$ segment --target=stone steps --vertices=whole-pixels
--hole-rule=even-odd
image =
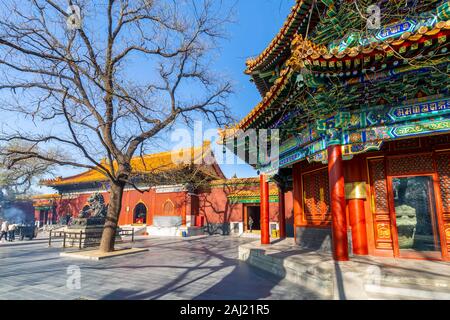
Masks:
[[[332,288],[333,284],[331,273],[326,271],[319,265],[308,265],[296,263],[297,262],[266,255],[262,252],[245,250],[240,247],[239,254],[239,259],[245,261],[255,267],[266,271],[276,275],[282,278],[307,288],[313,290],[325,298],[332,298],[333,290]]]
[[[378,300],[382,299],[403,300],[415,300],[419,299],[434,300],[450,300],[450,292],[440,291],[439,292],[439,288],[425,288],[423,287],[417,288],[409,286],[395,286],[383,285],[379,286],[375,285],[368,285],[364,287],[369,299],[374,299]]]
[[[402,261],[394,263],[384,263],[382,259],[356,258],[349,262],[337,263],[332,260],[331,256],[313,252],[283,251],[278,251],[256,245],[246,245],[239,247],[239,259],[246,262],[255,267],[266,271],[318,293],[326,299],[444,299],[450,299],[450,264],[438,263],[432,266],[437,270],[424,268],[417,264],[429,265],[434,263],[427,261],[420,261],[416,263],[409,261]]]

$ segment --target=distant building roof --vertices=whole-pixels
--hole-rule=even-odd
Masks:
[[[199,147],[179,149],[179,150],[158,153],[135,157],[131,161],[132,173],[138,175],[156,175],[161,173],[182,170],[194,166],[198,168],[198,171],[212,179],[225,179],[224,175],[217,163],[211,149],[210,141],[206,141]],[[40,183],[45,186],[54,187],[107,181],[107,177],[98,170],[91,169],[80,174],[68,177],[59,177],[55,179],[43,180]],[[185,156],[188,161],[181,163],[173,160],[181,159],[187,153],[190,157]],[[115,162],[114,167],[118,166]]]
[[[228,185],[226,186],[234,185],[232,186],[239,185],[259,185],[260,181],[260,178],[256,177],[251,177],[253,178],[242,178],[222,179],[214,180],[209,183],[209,185],[214,187]]]
[[[253,190],[249,190],[243,189],[241,190],[235,190],[237,191],[231,193],[227,196],[229,200],[235,203],[260,203],[260,191],[259,189]],[[272,202],[277,202],[279,201],[279,197],[278,188],[276,187],[271,187],[269,190],[269,201]]]

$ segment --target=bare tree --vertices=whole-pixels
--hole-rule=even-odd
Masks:
[[[144,151],[162,133],[179,120],[189,122],[195,117],[202,116],[222,126],[228,124],[230,120],[225,102],[231,91],[230,83],[212,72],[211,63],[225,24],[230,22],[230,11],[220,1],[202,0],[167,1],[159,0],[65,0],[1,0],[0,25],[0,90],[7,96],[0,102],[3,110],[21,114],[25,120],[24,128],[16,128],[3,124],[1,141],[29,143],[27,150],[6,149],[6,154],[13,165],[31,159],[67,166],[97,170],[107,177],[111,184],[111,198],[100,248],[104,252],[114,251],[114,240],[121,207],[124,187],[131,182],[132,169],[130,163],[133,156]],[[31,123],[35,124],[37,129],[31,130]]]
[[[14,165],[11,162],[15,159],[1,156],[4,152],[0,150],[0,192],[9,199],[13,200],[18,196],[25,195],[29,193],[32,187],[39,179],[52,173],[54,169],[54,164],[38,159],[28,159],[20,162]],[[17,150],[26,150],[31,146],[27,145],[22,146],[14,144],[12,144],[0,149]]]

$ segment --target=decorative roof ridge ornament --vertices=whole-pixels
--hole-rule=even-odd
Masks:
[[[433,36],[443,30],[450,30],[450,20],[445,21],[440,21],[435,24],[432,29],[423,25],[414,32],[406,31],[399,35],[398,39],[390,37],[378,42],[368,42],[364,45],[359,44],[353,47],[348,47],[343,51],[339,51],[338,47],[334,47],[330,50],[324,45],[320,46],[315,44],[309,40],[304,40],[302,35],[297,35],[292,44],[292,52],[291,56],[286,63],[286,66],[292,67],[295,71],[299,71],[309,65],[314,61],[319,59],[330,60],[334,58],[341,60],[347,57],[355,58],[362,54],[370,54],[376,50],[377,51],[385,52],[393,49],[394,46],[400,46],[406,41],[416,42],[421,40],[423,36]]]
[[[427,28],[432,29],[438,22],[449,20],[450,18],[450,1],[447,1],[433,10],[420,15],[419,17],[406,17],[402,20],[393,21],[384,27],[379,29],[372,30],[371,34],[363,38],[361,32],[351,32],[345,35],[342,39],[334,41],[328,45],[329,51],[334,55],[345,50],[345,49],[355,45],[357,41],[361,46],[366,47],[373,43],[377,43],[387,41],[391,42],[398,39],[406,39],[410,37],[404,34],[425,34]]]
[[[280,46],[284,50],[288,47],[287,43],[283,44],[283,40],[286,40],[286,38],[294,36],[296,32],[289,34],[289,32],[295,22],[299,20],[303,17],[301,25],[306,22],[305,16],[311,12],[312,4],[315,2],[311,0],[296,0],[296,4],[292,7],[291,11],[277,35],[273,38],[269,45],[263,50],[263,52],[256,57],[247,59],[246,64],[247,70],[246,68],[245,73],[249,75],[253,72],[259,67],[266,62],[270,55],[276,51]],[[308,8],[304,9],[304,6],[308,6]],[[288,43],[290,39],[287,39]]]

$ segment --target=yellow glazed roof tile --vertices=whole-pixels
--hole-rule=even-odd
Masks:
[[[132,173],[137,174],[143,174],[147,173],[156,174],[176,169],[181,169],[191,164],[196,164],[199,156],[203,158],[210,154],[210,143],[208,140],[200,147],[181,149],[180,150],[164,152],[136,157],[131,160]],[[89,170],[77,175],[65,178],[59,177],[55,179],[47,180],[42,180],[40,184],[47,186],[58,186],[84,183],[101,181],[105,181],[106,179],[105,175],[96,170]],[[214,165],[201,164],[201,171],[213,177],[220,178],[224,176],[214,161]],[[187,164],[178,164],[173,161],[173,156],[179,155],[183,152],[191,152],[191,161]],[[115,162],[114,166],[116,169],[117,165]]]

